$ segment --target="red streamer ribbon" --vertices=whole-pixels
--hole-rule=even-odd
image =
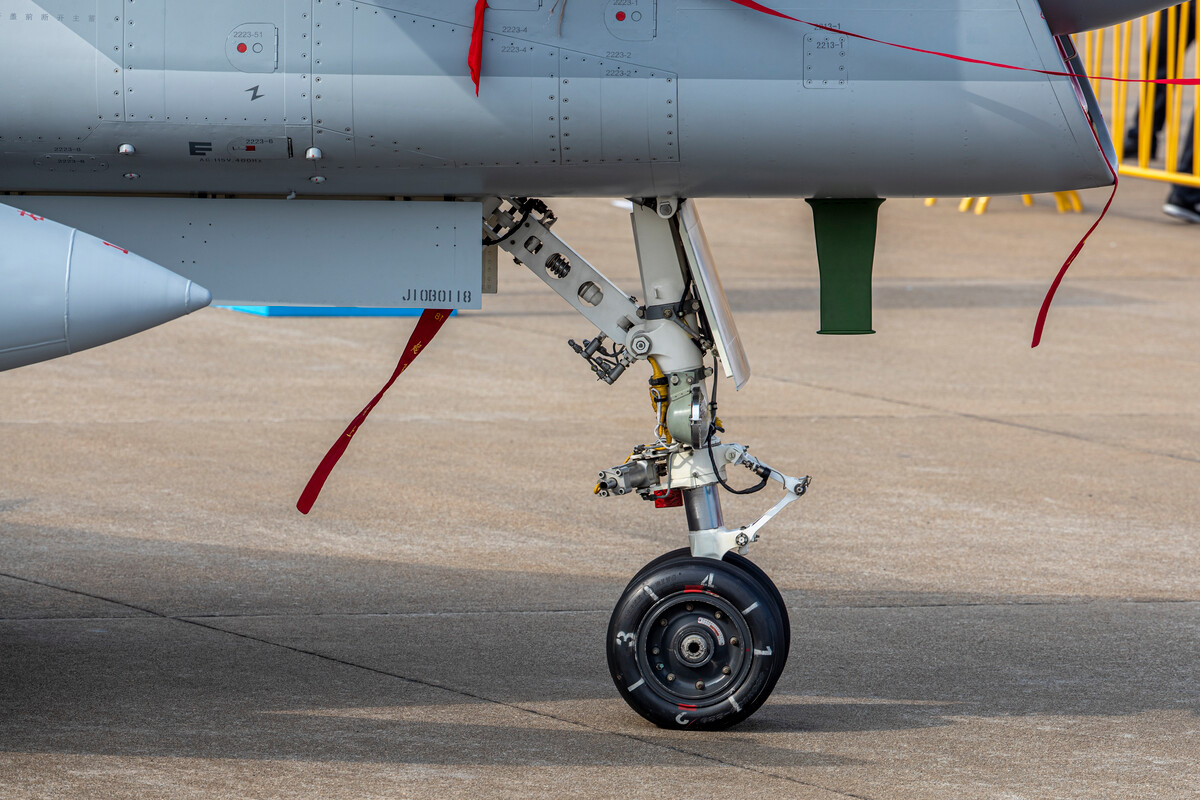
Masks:
[[[304,514],[309,513],[334,467],[346,450],[351,440],[370,413],[398,378],[417,357],[434,337],[451,314],[451,310],[426,309],[422,313],[391,377],[365,408],[360,412],[330,449],[317,467],[297,502],[297,509]]]
[[[477,0],[474,15],[474,22],[468,57],[468,64],[472,80],[475,86],[476,95],[478,98],[482,64],[483,29],[484,17],[485,12],[489,7],[486,0]]]
[[[1113,178],[1113,184],[1111,193],[1100,215],[1076,245],[1061,267],[1045,296],[1039,311],[1035,325],[1031,348],[1036,348],[1041,342],[1043,331],[1050,308],[1056,293],[1066,273],[1089,239],[1107,215],[1115,198],[1119,182],[1118,173],[1100,145],[1097,135],[1093,127],[1093,135],[1096,139],[1098,148]]]

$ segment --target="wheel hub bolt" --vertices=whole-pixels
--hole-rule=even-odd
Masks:
[[[652,650],[652,654],[656,655],[660,653],[660,648],[655,646]]]
[[[720,619],[722,618],[722,614],[720,611],[716,611],[718,612],[715,612],[715,617],[716,619]]]
[[[736,647],[740,645],[740,640],[736,637],[732,637],[730,640],[730,645]]]
[[[703,681],[697,681],[696,683],[696,687],[699,691],[700,690],[704,689],[705,685]]]
[[[657,663],[656,665],[656,669],[660,671],[664,669],[664,664],[662,663]]]
[[[722,668],[722,673],[726,675],[727,675],[731,674],[731,670],[732,671],[730,666],[727,665]]]
[[[668,673],[667,678],[668,681],[674,681],[676,677],[674,673]]]
[[[662,617],[659,624],[664,627],[668,624],[666,619]]]
[[[686,605],[686,609],[689,613],[690,612],[694,610],[694,608],[693,604],[688,604]]]

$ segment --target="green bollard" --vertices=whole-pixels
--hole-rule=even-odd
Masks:
[[[805,200],[813,209],[820,276],[821,334],[836,335],[873,334],[871,282],[879,206],[885,201],[881,198],[858,199],[809,199]]]

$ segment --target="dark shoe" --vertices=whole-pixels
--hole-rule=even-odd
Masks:
[[[1170,216],[1187,222],[1200,224],[1200,209],[1195,205],[1181,205],[1168,201],[1162,208],[1163,212]]]

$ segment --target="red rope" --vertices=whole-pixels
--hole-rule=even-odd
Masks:
[[[434,337],[451,314],[450,310],[425,309],[422,314],[399,360],[397,367],[389,380],[370,402],[355,418],[329,450],[314,472],[297,502],[297,509],[304,514],[309,513],[334,467],[346,450],[351,440],[372,410],[400,376]]]
[[[1041,342],[1043,331],[1050,308],[1058,288],[1070,267],[1089,239],[1108,213],[1115,198],[1119,182],[1118,173],[1099,144],[1097,136],[1097,145],[1113,178],[1113,184],[1111,193],[1100,215],[1076,245],[1061,267],[1045,296],[1038,314],[1031,345],[1035,349]],[[1092,136],[1096,137],[1095,129]]]
[[[478,98],[482,64],[483,28],[485,10],[489,8],[486,0],[477,0],[474,15],[474,22],[468,57],[468,64],[472,80],[475,86],[476,95]]]

